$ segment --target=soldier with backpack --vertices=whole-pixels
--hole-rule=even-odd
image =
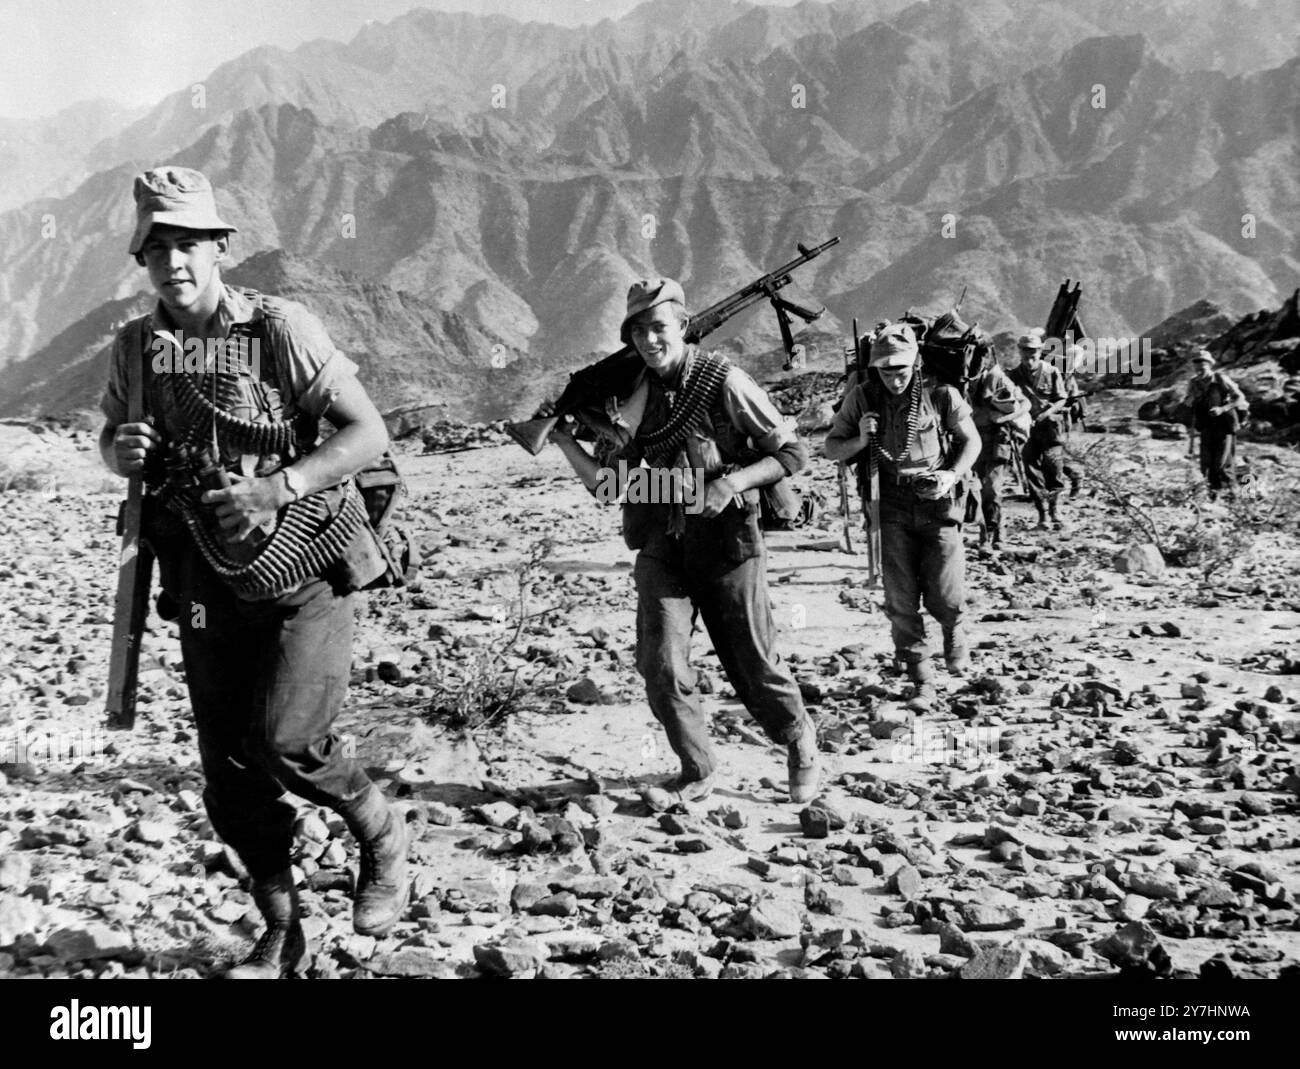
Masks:
[[[1083,350],[1081,346],[1071,344],[1065,348],[1062,367],[1063,382],[1066,390],[1067,402],[1063,412],[1063,431],[1067,442],[1074,427],[1083,427],[1087,409],[1086,399],[1078,380],[1078,373],[1083,357]],[[1079,495],[1082,478],[1080,471],[1066,459],[1062,466],[1062,472],[1070,484],[1069,496],[1072,500]]]
[[[227,286],[220,276],[235,228],[219,218],[210,182],[198,171],[168,165],[135,178],[136,225],[128,251],[146,271],[158,297],[154,310],[118,332],[101,407],[107,419],[98,443],[105,465],[122,476],[143,472],[148,492],[146,535],[158,559],[161,584],[176,616],[206,785],[204,799],[212,827],[242,860],[267,928],[247,959],[225,974],[232,978],[278,978],[302,969],[309,958],[290,861],[296,810],[285,791],[339,813],[360,845],[361,862],[354,900],[353,925],[360,934],[384,935],[399,918],[408,896],[406,824],[332,730],[350,680],[354,592],[380,579],[388,567],[352,477],[382,455],[388,442],[383,420],[356,377],[357,366],[333,346],[321,322],[301,305]],[[324,416],[337,431],[318,443],[318,422]]]
[[[1021,449],[1029,433],[1029,405],[1021,391],[1001,368],[991,348],[986,348],[979,370],[967,385],[967,397],[972,409],[974,423],[980,435],[981,450],[973,471],[981,480],[981,505],[983,522],[980,533],[981,546],[987,540],[993,550],[1000,549],[1002,539],[1002,486],[1008,472],[1013,465],[1016,451]]]
[[[1207,481],[1211,501],[1224,489],[1233,496],[1235,480],[1232,470],[1234,459],[1236,434],[1241,414],[1249,411],[1249,404],[1239,386],[1221,370],[1214,370],[1214,359],[1207,349],[1195,351],[1191,359],[1195,372],[1187,387],[1185,402],[1191,413],[1192,427],[1200,436],[1200,469]]]
[[[1052,364],[1042,359],[1043,342],[1040,334],[1031,332],[1019,338],[1018,347],[1021,363],[1008,373],[1030,402],[1031,429],[1022,457],[1030,496],[1037,512],[1039,529],[1046,529],[1049,515],[1054,528],[1061,530],[1065,525],[1059,514],[1059,497],[1065,486],[1063,481],[1065,460],[1061,429],[1063,412],[1068,398],[1061,371]]]
[[[854,386],[839,409],[824,444],[825,453],[833,461],[850,461],[869,450],[879,471],[881,539],[885,603],[896,654],[917,689],[913,702],[921,706],[933,701],[934,690],[921,605],[941,624],[946,665],[957,676],[969,669],[969,651],[964,626],[964,549],[961,532],[967,494],[964,485],[980,452],[980,439],[968,405],[954,387],[923,381],[917,339],[910,324],[883,325],[871,340],[866,378]]]

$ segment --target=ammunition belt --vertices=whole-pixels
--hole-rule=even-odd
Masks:
[[[297,439],[293,423],[288,421],[274,422],[255,422],[232,415],[220,405],[206,399],[186,374],[174,374],[168,380],[173,389],[173,396],[188,427],[193,428],[215,425],[223,443],[228,443],[243,452],[262,454],[276,453],[290,455],[297,449]],[[217,375],[218,389],[227,386],[227,376]]]
[[[286,506],[272,535],[251,561],[240,563],[233,560],[221,544],[206,528],[193,502],[185,494],[177,494],[172,499],[200,551],[213,570],[243,599],[260,600],[278,597],[298,587],[307,579],[318,575],[342,556],[355,536],[367,522],[360,496],[353,482],[349,479],[344,485],[344,495],[339,513],[330,520],[326,502],[322,494],[311,494]]]
[[[871,435],[870,442],[872,456],[877,465],[884,461],[895,466],[907,457],[914,441],[918,426],[922,387],[920,374],[914,371],[912,382],[908,413],[906,422],[907,428],[906,440],[896,454],[892,454],[881,446],[877,435]]]
[[[700,353],[697,357],[665,424],[656,430],[639,436],[644,455],[653,467],[670,466],[688,437],[717,399],[731,366],[727,358],[710,353]]]
[[[159,502],[179,514],[208,564],[242,599],[261,600],[279,597],[319,574],[344,555],[354,537],[367,522],[364,504],[354,482],[347,480],[337,514],[330,516],[332,494],[311,494],[286,506],[279,514],[274,532],[262,545],[242,544],[238,560],[210,529],[211,519],[199,502],[194,482],[196,457],[210,451],[209,440],[215,436],[222,450],[268,457],[277,453],[284,463],[303,452],[294,421],[257,422],[232,414],[246,400],[239,372],[216,368],[211,371],[212,399],[205,397],[198,381],[187,372],[167,374],[164,386],[183,426],[166,461],[165,472],[155,471]],[[283,411],[272,405],[269,415],[276,416]]]

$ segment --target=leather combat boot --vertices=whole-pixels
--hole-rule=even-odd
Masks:
[[[410,890],[406,862],[409,843],[406,823],[400,814],[391,809],[381,791],[371,784],[363,794],[338,809],[359,845],[360,863],[354,902],[353,919],[354,930],[359,934],[378,937],[386,934],[399,919],[407,904]]]
[[[1002,534],[1001,523],[999,522],[989,526],[990,548],[995,551],[1000,550],[1002,545]]]
[[[1049,513],[1052,524],[1055,529],[1059,531],[1065,529],[1065,523],[1060,516],[1058,512],[1058,501],[1055,495],[1049,500]]]
[[[711,794],[716,784],[717,774],[714,770],[703,776],[692,775],[684,771],[664,785],[666,790],[677,795],[685,802],[698,802],[706,800]]]
[[[964,636],[960,631],[955,632],[944,630],[944,653],[947,669],[951,674],[960,676],[969,671],[971,665],[969,653]]]
[[[924,660],[906,662],[906,671],[909,679],[915,686],[915,691],[911,698],[905,703],[905,707],[920,712],[928,711],[935,701],[937,696],[934,685],[934,672],[928,661]]]
[[[272,877],[253,883],[252,892],[255,901],[266,922],[266,928],[250,955],[223,975],[227,979],[271,979],[284,978],[305,969],[309,956],[299,914],[298,895],[290,871],[286,869]]]
[[[818,792],[820,769],[816,728],[805,712],[799,735],[788,746],[789,793],[792,802],[801,805],[811,802]]]

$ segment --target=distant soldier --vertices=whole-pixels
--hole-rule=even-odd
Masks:
[[[645,365],[627,399],[611,398],[605,403],[616,455],[634,469],[644,460],[651,470],[677,473],[702,506],[686,510],[685,499],[624,504],[624,535],[629,548],[639,550],[633,571],[638,595],[636,665],[645,682],[648,701],[682,767],[671,788],[687,801],[706,798],[714,787],[716,760],[688,655],[695,618],[701,619],[736,695],[773,741],[787,748],[790,800],[802,805],[816,796],[819,774],[815,728],[804,709],[799,687],[778,659],[767,583],[766,552],[760,525],[759,489],[805,468],[808,454],[792,426],[746,373],[722,357],[700,351],[683,337],[688,318],[683,290],[675,280],[661,278],[637,282],[629,289],[621,339],[635,348]],[[560,425],[550,435],[590,491],[603,480],[599,462]],[[554,408],[547,403],[538,412],[548,416]]]
[[[981,545],[987,539],[993,549],[1000,548],[1002,535],[1002,486],[1016,451],[1021,449],[1029,431],[1029,405],[1023,394],[1001,367],[991,349],[986,352],[980,370],[967,384],[967,395],[981,442],[981,451],[973,470],[981,481],[981,506],[982,510]]]
[[[1205,348],[1195,351],[1191,359],[1195,372],[1188,384],[1184,402],[1191,411],[1192,427],[1200,436],[1200,470],[1207,481],[1211,501],[1224,489],[1233,496],[1235,479],[1232,469],[1235,457],[1235,441],[1240,415],[1249,412],[1249,404],[1239,386],[1223,371],[1214,369],[1215,359]]]
[[[309,956],[291,864],[296,812],[285,791],[338,812],[360,845],[361,861],[352,914],[356,932],[382,936],[398,920],[408,896],[406,824],[333,730],[350,679],[355,598],[352,594],[384,572],[351,476],[381,456],[388,442],[384,422],[356,377],[356,365],[333,346],[321,322],[301,305],[224,285],[220,275],[234,228],[218,217],[212,187],[202,173],[182,167],[159,167],[135,178],[136,225],[128,251],[144,269],[159,299],[153,310],[118,332],[102,406],[106,419],[99,444],[105,465],[122,476],[143,472],[151,506],[146,533],[157,555],[162,589],[174,607],[206,786],[203,798],[214,830],[244,862],[266,929],[249,957],[226,974],[231,978],[276,978],[304,968]],[[324,416],[337,431],[318,446],[317,426]],[[143,393],[145,413],[132,413],[133,381]]]
[[[1084,352],[1081,346],[1071,344],[1065,349],[1062,372],[1068,401],[1063,411],[1063,432],[1067,439],[1075,427],[1083,429],[1087,408],[1086,399],[1078,380],[1078,373],[1084,358]],[[1063,464],[1062,471],[1070,485],[1069,498],[1076,498],[1080,492],[1081,474],[1067,459]]]
[[[969,669],[969,653],[964,624],[964,579],[965,557],[961,528],[965,513],[964,481],[979,456],[981,440],[968,405],[955,388],[924,382],[918,363],[919,351],[915,335],[907,323],[884,326],[872,340],[867,377],[847,395],[824,442],[825,454],[833,461],[848,461],[871,449],[879,470],[882,565],[885,604],[896,655],[917,688],[916,703],[925,704],[933,699],[933,678],[920,604],[941,624],[946,665],[957,676]]]
[[[1061,414],[1069,399],[1060,370],[1042,359],[1042,339],[1037,333],[1029,333],[1019,338],[1018,347],[1021,363],[1009,372],[1011,379],[1022,391],[1030,403],[1031,429],[1022,457],[1031,499],[1037,511],[1039,529],[1046,529],[1049,515],[1056,530],[1063,530],[1064,524],[1059,514],[1059,497],[1064,488],[1064,452],[1061,434]]]

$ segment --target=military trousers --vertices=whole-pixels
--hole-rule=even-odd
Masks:
[[[1015,447],[1010,431],[1004,423],[979,427],[981,450],[973,469],[981,484],[981,510],[984,526],[990,529],[999,529],[1001,524],[1003,487],[1012,462],[1012,451]]]
[[[1049,422],[1035,426],[1022,452],[1022,459],[1031,500],[1041,513],[1050,503],[1054,502],[1065,486],[1064,478],[1066,465],[1064,449],[1054,425]]]
[[[776,628],[770,605],[766,571],[766,554],[755,511],[748,515],[733,507],[713,521],[689,517],[686,532],[680,539],[656,532],[638,555],[633,571],[637,592],[637,669],[644,679],[649,706],[662,727],[687,779],[701,778],[713,771],[715,760],[697,690],[697,674],[690,662],[690,643],[696,618],[702,621],[727,678],[740,701],[773,741],[786,746],[799,736],[805,715],[800,689],[775,653]]]
[[[1200,469],[1207,482],[1210,492],[1216,492],[1233,487],[1235,479],[1231,469],[1234,453],[1235,435],[1211,428],[1201,432],[1199,444],[1199,455]]]
[[[312,579],[299,589],[276,599],[255,602],[238,600],[191,543],[181,551],[172,596],[178,608],[184,666],[206,784],[204,800],[213,828],[239,855],[253,879],[265,878],[289,867],[295,809],[285,792],[336,810],[359,797],[370,786],[370,779],[333,729],[350,680],[354,595],[338,593],[322,579]]]
[[[896,658],[908,664],[925,660],[928,655],[926,628],[921,612],[922,605],[943,629],[945,653],[965,645],[964,626],[965,601],[964,590],[965,554],[958,511],[948,498],[932,501],[919,499],[910,486],[894,484],[882,477],[880,507],[882,564],[885,614],[889,618]]]

